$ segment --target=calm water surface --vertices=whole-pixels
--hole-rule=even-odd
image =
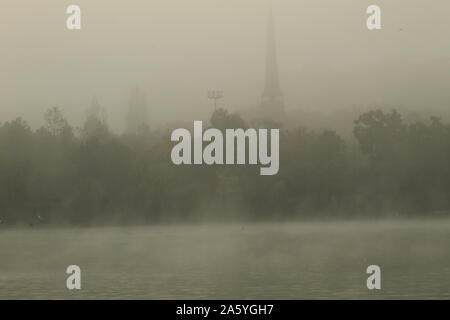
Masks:
[[[213,226],[209,225],[191,226],[120,227],[114,228],[0,230],[0,299],[327,299],[386,298],[399,299],[426,298],[450,299],[450,220],[436,221],[408,221],[305,223]],[[82,271],[82,291],[68,291],[65,286],[67,265],[78,264]],[[373,263],[382,268],[382,290],[367,291],[365,269]]]

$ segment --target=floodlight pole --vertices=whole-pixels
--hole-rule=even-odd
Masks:
[[[223,96],[223,91],[211,90],[209,90],[207,95],[208,99],[213,100],[214,102],[214,111],[218,110],[217,109],[217,100],[221,99]]]

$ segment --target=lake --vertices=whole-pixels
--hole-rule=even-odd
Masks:
[[[0,229],[0,299],[382,299],[450,299],[450,220],[416,221],[398,221],[304,222],[269,224],[242,224],[173,226],[40,229]],[[79,265],[82,273],[82,290],[69,291],[66,287],[66,268],[70,265]],[[373,264],[381,266],[381,290],[368,290],[366,286],[366,267]]]

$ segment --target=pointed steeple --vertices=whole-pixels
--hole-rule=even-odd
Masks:
[[[284,104],[282,92],[280,87],[279,78],[276,47],[275,31],[274,20],[271,5],[270,7],[269,14],[267,23],[266,58],[264,90],[262,96],[262,106],[267,116],[274,117],[281,116],[284,112]]]

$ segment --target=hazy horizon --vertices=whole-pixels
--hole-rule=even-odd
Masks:
[[[42,124],[44,110],[55,105],[62,106],[70,122],[79,125],[84,121],[85,111],[94,95],[98,97],[100,104],[107,109],[110,126],[115,131],[122,131],[130,88],[137,84],[146,92],[151,126],[158,126],[167,122],[208,117],[213,109],[206,96],[207,89],[222,89],[226,95],[218,104],[234,112],[259,105],[263,86],[268,2],[255,0],[190,0],[157,0],[146,2],[132,0],[125,3],[76,0],[82,11],[82,30],[70,31],[65,28],[66,7],[73,2],[44,0],[37,2],[4,0],[0,6],[0,18],[4,26],[0,31],[3,48],[0,63],[0,123],[22,115],[34,128]],[[450,3],[438,0],[439,5],[428,6],[422,1],[381,2],[383,29],[375,32],[367,31],[365,10],[371,1],[348,0],[339,2],[275,0],[273,6],[276,28],[278,60],[282,88],[288,113],[300,111],[326,113],[333,109],[377,103],[417,108],[443,108],[450,104],[450,94],[445,85],[450,79],[450,47],[447,38],[450,22],[446,16]]]

